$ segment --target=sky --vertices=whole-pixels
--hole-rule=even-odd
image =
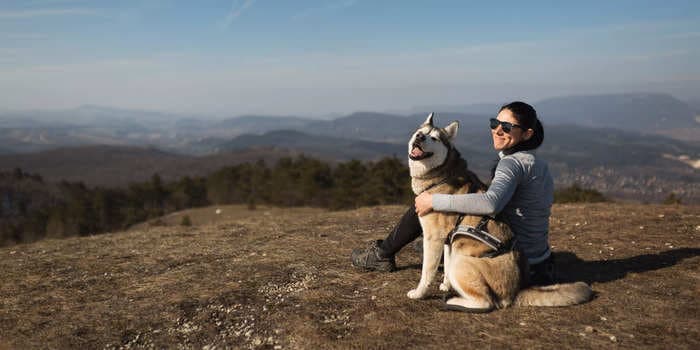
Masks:
[[[350,113],[354,111],[406,111],[415,106],[499,103],[518,99],[528,101],[563,95],[633,92],[662,92],[684,99],[700,99],[700,0],[630,1],[451,1],[335,0],[321,1],[243,0],[209,1],[149,0],[91,1],[69,0],[0,0],[0,110],[31,109],[62,109],[90,105],[208,115],[264,114],[310,116]]]

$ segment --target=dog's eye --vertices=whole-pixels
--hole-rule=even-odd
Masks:
[[[431,138],[433,141],[437,141],[439,139],[435,138],[437,137],[431,136]]]

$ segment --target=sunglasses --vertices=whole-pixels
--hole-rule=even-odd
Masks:
[[[508,122],[500,121],[495,118],[491,118],[489,119],[490,123],[490,127],[491,129],[495,129],[500,125],[502,129],[505,133],[510,133],[512,129],[512,128],[516,127],[525,130],[522,126]]]

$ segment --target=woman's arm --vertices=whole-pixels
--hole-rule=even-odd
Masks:
[[[488,189],[485,193],[479,193],[452,195],[436,194],[432,195],[432,210],[439,211],[456,212],[474,215],[494,215],[500,212],[511,199],[517,187],[520,183],[524,175],[524,170],[522,165],[516,159],[510,158],[505,158],[500,160],[497,166],[494,177]],[[418,208],[418,197],[416,204]]]

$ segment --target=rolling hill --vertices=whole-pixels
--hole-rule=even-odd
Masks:
[[[273,162],[282,157],[292,157],[300,153],[296,151],[272,147],[261,147],[196,157],[165,152],[154,148],[103,146],[87,146],[83,147],[63,148],[27,154],[0,155],[0,169],[7,170],[19,168],[27,172],[39,174],[47,180],[55,182],[62,180],[83,182],[91,186],[121,187],[133,182],[147,181],[156,172],[165,180],[172,180],[187,176],[202,176],[226,166],[247,162],[264,161]]]

